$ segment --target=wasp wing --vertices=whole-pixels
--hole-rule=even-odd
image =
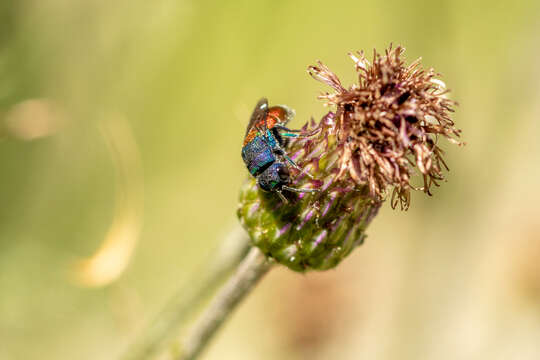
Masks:
[[[250,131],[251,129],[263,120],[265,120],[267,116],[268,112],[268,102],[266,98],[261,98],[258,102],[254,109],[247,127],[246,132],[246,136]]]

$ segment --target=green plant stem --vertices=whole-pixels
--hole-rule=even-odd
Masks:
[[[255,285],[271,267],[271,263],[261,251],[253,246],[236,271],[227,282],[219,291],[207,308],[199,318],[189,332],[185,341],[182,347],[182,353],[175,359],[180,360],[191,360],[195,359],[209,343],[215,333],[244,297],[252,290]]]
[[[150,359],[162,346],[175,335],[176,331],[199,306],[204,300],[208,298],[227,277],[244,259],[250,248],[249,238],[242,228],[237,227],[225,238],[217,252],[216,256],[212,257],[211,261],[205,264],[197,275],[195,281],[191,281],[189,286],[185,286],[173,297],[156,317],[142,332],[139,337],[130,347],[122,359],[127,360],[137,360]]]

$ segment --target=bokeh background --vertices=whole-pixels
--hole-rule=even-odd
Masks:
[[[240,147],[250,111],[261,95],[296,108],[295,128],[325,112],[317,96],[326,87],[307,76],[306,67],[320,58],[348,84],[354,80],[353,64],[346,53],[355,50],[383,50],[391,43],[404,45],[408,63],[422,56],[424,66],[437,69],[460,105],[454,117],[467,146],[443,145],[451,171],[446,182],[429,197],[414,193],[410,210],[402,213],[386,204],[370,227],[367,241],[334,271],[301,275],[275,268],[241,306],[203,356],[208,359],[540,359],[540,125],[540,1],[496,1],[237,1],[133,0],[129,1],[3,0],[0,5],[0,359],[116,359],[177,289],[197,282],[201,265],[210,258],[221,240],[236,224],[237,190],[247,174],[240,157]]]

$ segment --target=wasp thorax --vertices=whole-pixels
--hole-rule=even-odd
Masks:
[[[430,186],[442,178],[442,169],[445,165],[437,141],[437,135],[449,138],[459,134],[449,117],[453,103],[444,96],[448,92],[432,70],[425,71],[420,68],[418,61],[406,67],[400,57],[404,49],[399,48],[386,50],[384,55],[375,54],[371,64],[362,54],[352,55],[359,78],[358,84],[345,88],[334,73],[321,63],[309,68],[310,75],[334,88],[334,93],[320,96],[335,108],[318,122],[311,120],[283,149],[297,166],[279,170],[285,162],[267,167],[273,171],[247,181],[241,190],[238,214],[242,224],[248,232],[254,244],[270,257],[296,271],[323,270],[334,267],[364,240],[366,229],[391,190],[396,197],[392,202],[393,207],[400,201],[404,209],[409,205],[409,189],[421,189],[429,193]],[[294,189],[318,189],[316,193],[291,193],[283,183],[286,177]],[[281,184],[286,202],[271,191],[273,182]],[[412,185],[416,171],[423,180],[423,186]]]

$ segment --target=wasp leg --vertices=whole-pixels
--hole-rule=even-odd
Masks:
[[[274,127],[280,130],[281,130],[290,132],[299,133],[303,131],[300,129],[290,129],[282,125],[278,124],[277,123]]]
[[[285,137],[294,138],[299,138],[304,137],[306,136],[302,136],[298,134],[292,133],[280,133],[281,136]]]
[[[317,129],[309,133],[305,134],[298,134],[302,132],[302,130],[296,129],[290,129],[282,125],[278,124],[273,127],[277,129],[277,130],[286,131],[286,133],[281,133],[279,134],[285,137],[300,138],[305,138],[310,137],[316,134],[321,130]]]
[[[281,155],[296,169],[303,173],[307,176],[312,179],[314,179],[314,177],[306,171],[298,166],[284,151]]]
[[[300,193],[309,193],[318,192],[321,190],[317,189],[300,189],[289,187],[285,185],[283,185],[282,188],[289,191]]]
[[[279,190],[276,191],[278,195],[285,204],[289,203],[288,202],[288,201],[281,191]]]

